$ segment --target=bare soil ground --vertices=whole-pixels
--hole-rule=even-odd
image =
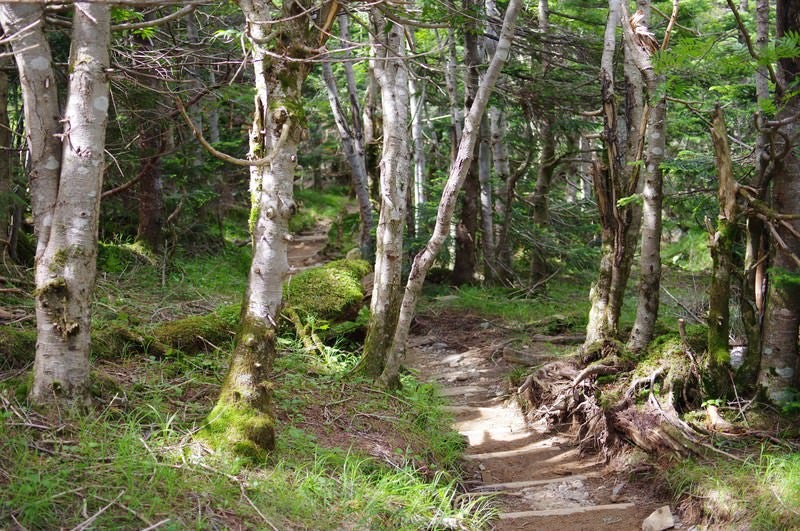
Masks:
[[[643,520],[656,509],[669,503],[648,478],[608,466],[597,456],[581,456],[565,425],[562,430],[548,431],[541,425],[528,425],[506,376],[513,367],[503,356],[509,332],[477,316],[453,312],[442,312],[435,316],[423,315],[418,318],[409,346],[407,365],[418,371],[421,379],[438,382],[451,402],[457,428],[470,443],[466,456],[471,477],[466,481],[469,491],[477,493],[494,492],[501,517],[494,525],[496,530],[529,529],[592,530],[602,529],[627,530],[641,529]],[[528,347],[536,352],[536,343]]]

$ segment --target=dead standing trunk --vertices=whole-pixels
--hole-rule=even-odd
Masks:
[[[12,214],[13,204],[11,200],[12,180],[12,138],[8,112],[8,75],[4,68],[10,65],[10,57],[0,57],[0,259],[4,257],[6,253],[10,254],[11,248],[10,221]]]
[[[714,112],[711,133],[716,157],[719,180],[719,214],[716,228],[709,227],[709,247],[713,261],[711,285],[709,291],[708,334],[708,353],[703,377],[705,391],[708,396],[718,397],[725,396],[730,388],[729,370],[730,366],[729,333],[730,314],[729,305],[731,277],[733,269],[733,247],[736,237],[736,182],[733,176],[733,170],[725,123],[721,108],[717,107]]]
[[[409,100],[404,28],[396,23],[388,23],[379,9],[371,8],[370,16],[374,53],[374,71],[381,90],[383,118],[383,152],[380,164],[380,214],[377,230],[377,245],[373,289],[367,334],[364,345],[364,355],[360,363],[361,370],[370,377],[377,378],[383,373],[392,338],[396,328],[402,294],[401,275],[403,251],[403,231],[405,222],[407,191],[410,175],[408,126],[409,122]],[[398,383],[395,375],[387,384],[394,385]]]
[[[98,218],[104,166],[105,132],[109,99],[106,71],[109,65],[110,9],[104,4],[75,3],[67,101],[60,127],[51,56],[43,30],[44,17],[41,5],[5,5],[0,8],[0,18],[7,34],[21,32],[12,44],[20,73],[29,148],[31,155],[31,186],[33,211],[38,241],[35,267],[37,334],[36,356],[30,398],[37,404],[67,403],[81,405],[88,401],[91,308],[96,266]],[[58,136],[64,143],[59,147]]]
[[[390,347],[390,351],[380,380],[388,385],[397,381],[411,324],[426,275],[449,233],[449,227],[455,210],[458,193],[465,179],[479,134],[480,122],[484,114],[487,102],[502,68],[509,55],[514,34],[514,24],[521,7],[521,0],[511,0],[507,8],[496,51],[478,88],[475,99],[466,116],[461,140],[458,147],[456,160],[452,166],[439,203],[435,227],[432,235],[425,247],[414,259],[405,289],[398,321]]]

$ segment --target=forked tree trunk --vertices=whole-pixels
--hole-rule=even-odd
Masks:
[[[595,163],[593,175],[602,230],[603,251],[598,279],[592,286],[590,294],[591,305],[584,347],[588,348],[593,342],[618,337],[620,325],[619,320],[641,220],[641,210],[634,205],[620,205],[619,200],[631,196],[637,192],[639,181],[639,166],[637,162],[641,160],[646,130],[646,117],[643,106],[644,84],[642,74],[645,65],[637,64],[641,50],[636,47],[626,15],[627,11],[619,0],[610,0],[600,73],[604,121],[603,139],[607,150],[608,163],[605,168]],[[616,43],[616,26],[623,22],[626,82],[625,126],[618,125],[613,72],[613,60]]]
[[[364,373],[376,379],[383,373],[387,356],[396,327],[402,293],[401,277],[403,250],[403,232],[405,221],[406,195],[410,177],[408,128],[409,122],[409,101],[404,28],[396,23],[388,24],[380,9],[374,8],[370,11],[371,29],[373,33],[374,71],[380,87],[383,116],[383,152],[380,165],[380,214],[377,230],[377,246],[370,317],[364,347],[364,353],[360,366]],[[396,376],[388,384],[397,385]]]
[[[288,221],[297,209],[292,195],[297,148],[306,131],[303,116],[302,85],[310,70],[310,64],[295,55],[298,43],[318,45],[317,36],[323,42],[329,26],[318,33],[309,29],[311,21],[303,7],[295,2],[284,2],[280,14],[282,31],[279,38],[271,42],[266,39],[273,29],[273,4],[259,0],[241,0],[239,4],[247,21],[252,49],[255,80],[255,106],[249,140],[251,158],[266,161],[250,167],[251,214],[250,218],[253,255],[243,302],[240,325],[228,373],[223,383],[216,405],[208,417],[208,423],[202,436],[219,445],[247,455],[260,455],[274,446],[274,416],[270,406],[271,367],[276,353],[276,332],[282,300],[283,285],[289,274],[287,255]],[[321,25],[331,21],[330,4],[325,4],[319,14]]]
[[[426,275],[449,233],[449,228],[456,205],[458,192],[466,177],[479,133],[480,122],[484,113],[489,98],[503,65],[508,58],[514,33],[514,23],[521,7],[521,0],[511,0],[505,13],[503,25],[495,53],[479,87],[475,98],[466,116],[461,141],[459,142],[456,160],[452,166],[439,203],[435,227],[432,235],[425,247],[415,258],[407,281],[397,324],[384,370],[381,376],[381,381],[388,385],[398,381],[400,366],[403,359],[411,323]]]
[[[33,382],[29,398],[35,403],[44,405],[59,403],[82,405],[88,402],[91,306],[95,278],[99,209],[104,163],[105,132],[109,99],[107,72],[109,64],[110,8],[104,4],[75,3],[67,99],[63,117],[63,145],[59,147],[56,134],[61,131],[51,56],[43,30],[44,16],[41,5],[4,5],[0,7],[0,17],[7,35],[24,29],[12,43],[20,74],[31,162],[31,188],[35,224],[38,238],[35,268],[37,333],[37,342]]]

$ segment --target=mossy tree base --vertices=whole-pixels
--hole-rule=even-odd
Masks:
[[[214,449],[230,451],[241,456],[256,459],[263,458],[274,446],[274,414],[271,407],[269,374],[276,352],[275,332],[271,326],[247,315],[243,320],[228,373],[224,382],[216,405],[206,420],[207,424],[197,435],[198,439],[207,443]]]

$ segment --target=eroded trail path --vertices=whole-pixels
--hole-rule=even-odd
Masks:
[[[514,396],[509,393],[506,375],[512,368],[505,358],[511,358],[507,331],[481,318],[462,314],[441,314],[434,317],[421,315],[409,344],[406,365],[419,371],[421,379],[440,383],[456,420],[456,427],[469,442],[466,458],[475,475],[467,485],[472,492],[496,492],[501,515],[494,528],[500,530],[536,529],[549,530],[593,530],[602,529],[627,530],[642,529],[642,521],[655,509],[664,504],[645,490],[628,486],[624,477],[609,470],[598,457],[581,457],[568,435],[546,431],[543,426],[528,426]],[[535,356],[537,344],[530,347]]]

